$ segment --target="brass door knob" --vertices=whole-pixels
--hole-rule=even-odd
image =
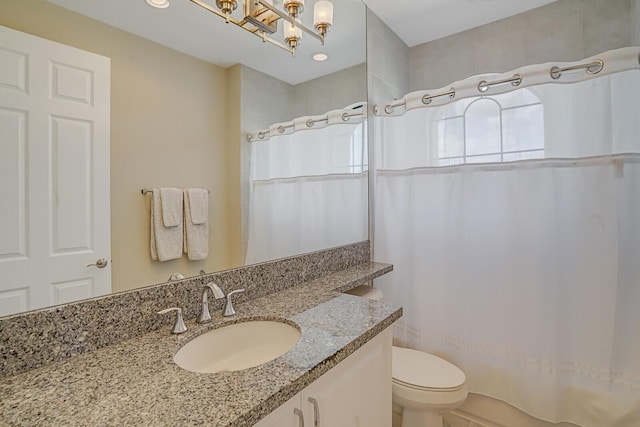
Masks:
[[[102,258],[101,258],[97,260],[95,264],[88,264],[87,267],[96,266],[94,267],[100,268],[104,268],[107,266],[108,262],[106,259]]]

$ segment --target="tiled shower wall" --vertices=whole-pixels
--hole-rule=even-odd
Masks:
[[[539,8],[440,39],[412,47],[410,51],[410,91],[436,89],[458,80],[474,75],[493,72],[505,72],[526,65],[556,61],[576,61],[611,49],[640,44],[640,0],[560,0]]]

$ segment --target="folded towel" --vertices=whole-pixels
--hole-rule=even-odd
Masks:
[[[164,261],[181,258],[183,251],[183,237],[182,216],[179,217],[179,222],[177,226],[166,227],[164,224],[160,189],[154,187],[151,202],[151,216],[150,250],[152,260]]]
[[[160,188],[160,195],[163,223],[165,227],[174,227],[178,226],[182,223],[183,213],[183,191],[176,188]]]
[[[185,198],[188,200],[192,224],[198,225],[208,223],[208,189],[190,188],[185,191]]]
[[[208,191],[205,189],[198,189],[192,188],[184,190],[184,197],[185,201],[184,206],[185,225],[184,230],[184,250],[190,260],[202,260],[208,258],[209,248],[208,211]]]

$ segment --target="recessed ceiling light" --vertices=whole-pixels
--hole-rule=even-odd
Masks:
[[[170,6],[169,0],[145,0],[147,4],[148,4],[153,7],[158,8],[166,8]]]
[[[324,61],[328,59],[328,55],[324,53],[317,53],[312,56],[312,57],[314,61],[320,62]]]

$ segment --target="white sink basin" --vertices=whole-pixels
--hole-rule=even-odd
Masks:
[[[186,344],[174,355],[174,361],[182,368],[192,372],[211,373],[242,370],[260,365],[281,356],[293,347],[299,340],[301,333],[297,328],[286,323],[275,321],[248,321],[224,326],[201,335]]]

